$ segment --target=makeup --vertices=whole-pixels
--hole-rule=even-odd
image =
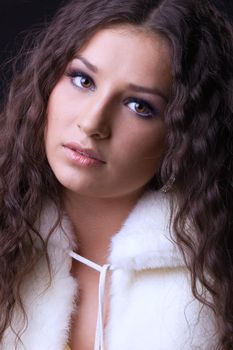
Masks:
[[[88,167],[97,167],[101,166],[106,163],[96,151],[91,149],[85,149],[81,147],[78,143],[74,142],[70,142],[63,145],[64,148],[67,156],[70,160],[79,166]]]

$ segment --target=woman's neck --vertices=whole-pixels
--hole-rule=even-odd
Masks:
[[[106,263],[109,253],[109,249],[111,238],[120,228],[134,206],[139,196],[139,193],[127,196],[109,199],[86,197],[70,192],[66,192],[64,195],[64,203],[65,209],[72,223],[77,240],[78,250],[79,254],[100,264]]]

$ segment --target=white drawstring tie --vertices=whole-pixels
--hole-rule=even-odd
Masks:
[[[104,350],[104,301],[105,287],[107,272],[109,270],[113,270],[114,268],[113,266],[109,264],[105,264],[102,266],[95,263],[90,260],[87,259],[72,251],[71,252],[70,250],[69,255],[76,260],[96,270],[100,273],[99,282],[98,303],[98,308],[97,321],[95,339],[95,345],[94,350]]]

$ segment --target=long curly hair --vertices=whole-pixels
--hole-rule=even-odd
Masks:
[[[46,113],[49,96],[57,82],[64,72],[67,64],[88,39],[99,29],[119,24],[130,24],[163,35],[169,43],[172,60],[172,72],[173,78],[172,89],[165,116],[167,131],[167,147],[158,177],[164,184],[174,175],[176,180],[172,198],[174,206],[172,223],[175,240],[182,252],[191,276],[193,294],[199,300],[213,309],[219,322],[220,340],[215,349],[228,350],[233,348],[233,100],[233,71],[232,67],[233,51],[232,27],[221,13],[207,0],[74,0],[59,10],[49,27],[41,32],[20,69],[14,76],[5,105],[0,116],[0,329],[0,339],[11,324],[14,308],[19,305],[24,313],[19,291],[21,283],[26,275],[33,267],[42,252],[46,253],[47,247],[35,226],[35,221],[43,205],[44,200],[47,196],[60,208],[60,186],[47,162],[44,146],[44,130],[46,123]],[[40,249],[33,243],[40,238]],[[203,288],[199,288],[200,282]]]

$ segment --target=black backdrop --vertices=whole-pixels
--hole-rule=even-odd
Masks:
[[[68,2],[65,0],[0,0],[0,101],[4,95],[5,87],[11,77],[10,64],[6,65],[6,61],[9,61],[21,47],[25,36],[33,29],[35,29],[38,24],[42,24],[48,21],[52,16],[61,3],[62,4]],[[212,0],[215,4],[233,20],[233,0]]]
[[[65,3],[65,1],[59,0],[0,0],[0,56],[1,62],[12,54],[16,52],[19,47],[20,47],[24,37],[28,31],[35,27],[36,24],[40,23],[42,24],[50,19],[56,9],[61,3]]]
[[[11,65],[10,61],[20,49],[26,37],[32,30],[35,31],[39,26],[43,26],[53,15],[59,5],[67,2],[63,0],[0,0],[0,102],[3,99],[7,84],[11,78]]]

